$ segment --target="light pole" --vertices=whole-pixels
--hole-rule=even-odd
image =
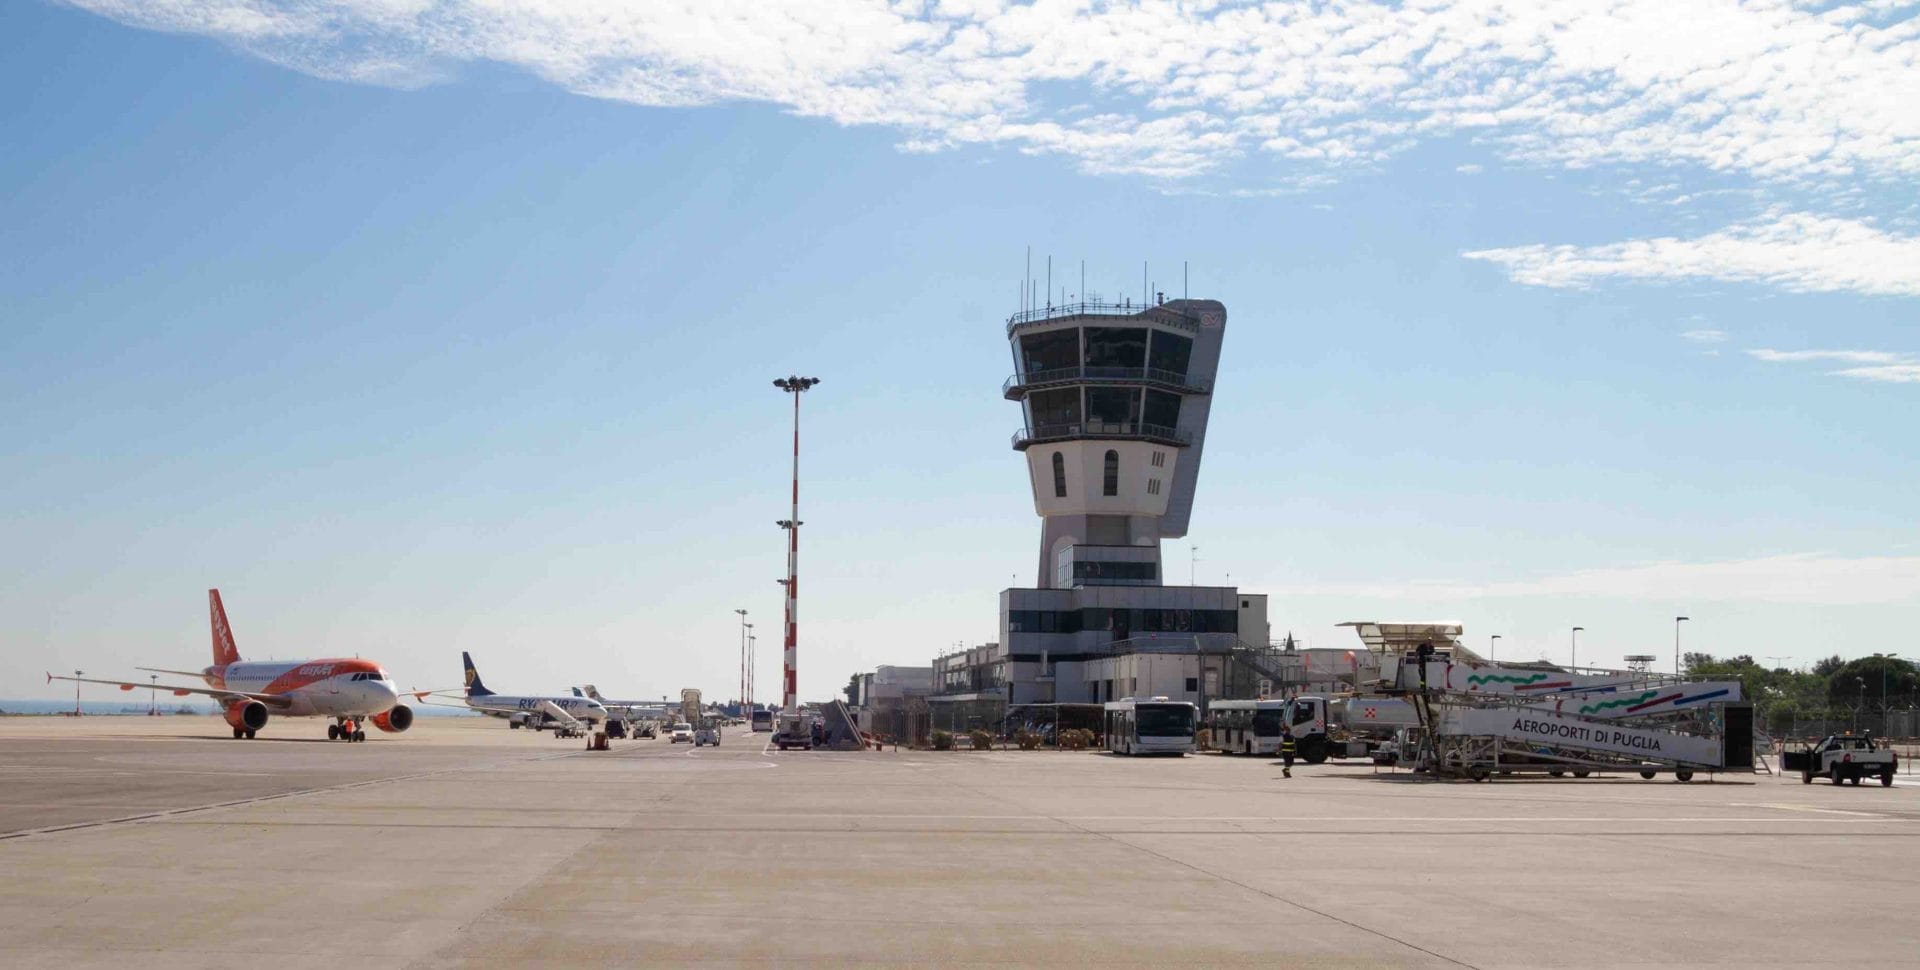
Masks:
[[[1675,671],[1676,677],[1683,676],[1681,661],[1681,651],[1680,624],[1691,619],[1686,616],[1675,616]]]
[[[74,717],[82,716],[80,697],[80,682],[76,679],[75,686],[75,700]],[[83,677],[83,671],[75,669],[74,674],[75,678]]]
[[[755,695],[756,686],[755,669],[757,665],[757,651],[756,636],[752,632],[754,625],[750,623],[746,625],[748,631],[747,636],[749,661],[748,666],[748,684],[749,714],[751,716],[752,700]]]
[[[1498,640],[1503,638],[1501,634],[1490,635],[1489,662],[1493,662]]]
[[[157,716],[157,674],[150,674],[150,716]]]
[[[747,644],[746,640],[747,628],[746,618],[749,612],[744,609],[733,610],[740,618],[739,656],[740,664],[739,700],[743,717],[749,717],[749,712],[747,708],[747,685],[748,663]]]
[[[785,589],[784,670],[782,694],[784,716],[797,712],[797,562],[799,529],[802,523],[798,516],[799,415],[801,395],[821,381],[817,378],[796,376],[773,380],[774,385],[793,397],[793,438],[790,518],[777,523],[788,532],[788,563],[787,578],[781,582]]]
[[[1196,585],[1197,565],[1197,545],[1190,545],[1190,586]]]
[[[1571,648],[1570,649],[1570,672],[1577,668],[1577,634],[1583,631],[1585,627],[1577,626],[1573,626],[1570,635]]]

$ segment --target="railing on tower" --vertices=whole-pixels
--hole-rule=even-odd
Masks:
[[[1138,316],[1152,311],[1157,322],[1198,332],[1200,324],[1199,318],[1163,304],[1157,305],[1125,301],[1118,303],[1085,302],[1038,307],[1013,314],[1008,318],[1007,329],[1009,337],[1020,325],[1054,319],[1081,316]]]
[[[1191,444],[1191,434],[1176,428],[1139,422],[1083,422],[1068,424],[1042,425],[1022,429],[1014,433],[1012,441],[1014,449],[1022,449],[1036,442],[1077,438],[1142,438],[1182,446]]]
[[[1146,367],[1105,367],[1077,366],[1029,371],[1025,374],[1015,374],[1003,383],[1003,395],[1010,395],[1014,390],[1055,383],[1115,381],[1136,382],[1161,385],[1176,389],[1184,393],[1209,393],[1212,382],[1175,371]]]

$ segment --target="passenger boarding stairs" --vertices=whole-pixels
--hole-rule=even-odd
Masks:
[[[1573,773],[1579,778],[1596,771],[1633,772],[1648,778],[1668,772],[1685,781],[1696,771],[1753,771],[1755,755],[1751,705],[1742,702],[1739,682],[1689,682],[1609,672],[1528,671],[1438,660],[1421,664],[1408,656],[1383,665],[1382,690],[1406,696],[1419,716],[1423,733],[1421,761],[1436,774],[1483,780],[1491,775],[1521,772]]]

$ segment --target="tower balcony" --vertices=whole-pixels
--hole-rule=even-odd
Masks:
[[[1006,327],[1009,338],[1023,328],[1078,317],[1118,317],[1145,318],[1164,325],[1197,333],[1201,327],[1199,318],[1182,310],[1164,304],[1152,305],[1128,301],[1120,303],[1086,302],[1038,307],[1009,316]]]
[[[1024,375],[1016,374],[1003,383],[1003,396],[1009,400],[1019,400],[1031,391],[1087,383],[1128,386],[1145,386],[1187,395],[1209,394],[1211,387],[1210,381],[1173,371],[1144,367],[1108,367],[1077,366],[1034,371]]]
[[[1175,447],[1185,447],[1191,444],[1191,434],[1177,428],[1136,422],[1085,422],[1069,424],[1043,425],[1020,429],[1012,436],[1012,445],[1015,450],[1024,451],[1031,445],[1059,441],[1086,439],[1121,439],[1150,441]]]

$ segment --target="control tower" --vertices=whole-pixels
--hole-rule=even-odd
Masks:
[[[1026,424],[1011,442],[1026,457],[1035,509],[1043,519],[1036,587],[1164,586],[1159,542],[1187,534],[1225,326],[1225,306],[1212,300],[1175,300],[1152,305],[1087,303],[1033,309],[1013,316],[1006,325],[1016,372],[1002,387],[1005,398],[1021,403]]]

